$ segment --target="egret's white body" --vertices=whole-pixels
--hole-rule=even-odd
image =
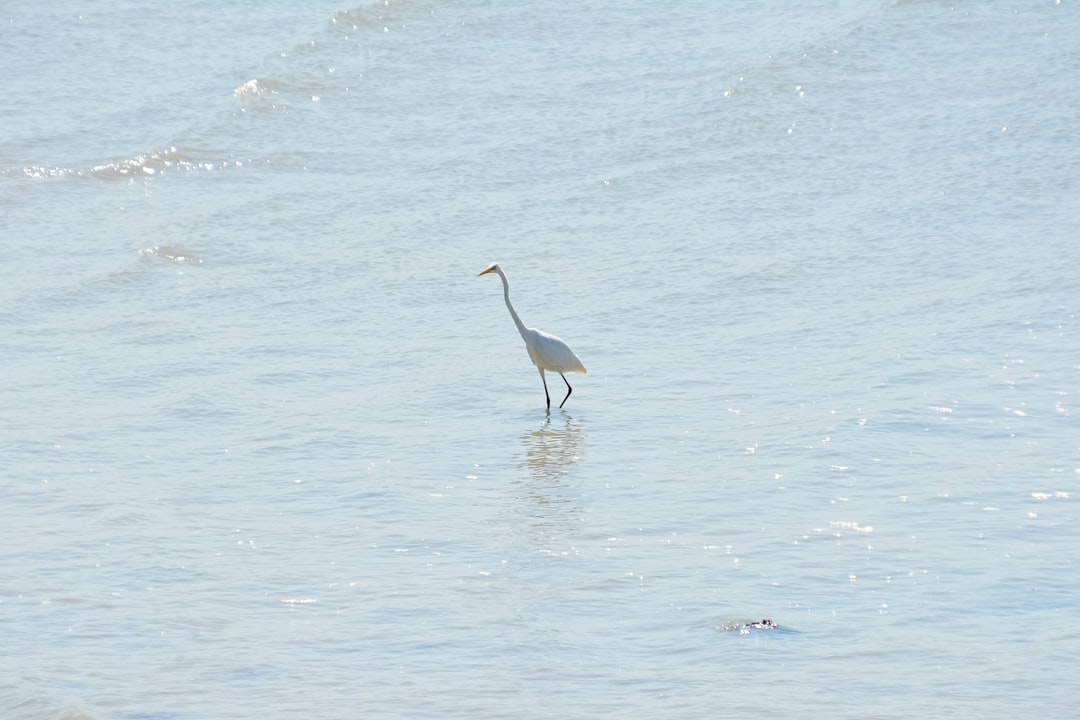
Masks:
[[[499,275],[503,284],[505,303],[520,334],[525,342],[530,359],[538,369],[544,386],[548,409],[550,406],[550,396],[546,385],[545,370],[558,372],[568,387],[567,395],[559,406],[561,408],[573,391],[563,372],[586,373],[586,369],[569,345],[557,336],[541,331],[535,328],[526,327],[516,312],[510,300],[508,280],[505,274],[496,262],[478,274],[483,275],[493,272]]]

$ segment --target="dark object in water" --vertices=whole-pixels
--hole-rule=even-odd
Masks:
[[[741,634],[748,634],[753,630],[779,630],[780,626],[771,620],[766,618],[759,621],[742,621],[734,622],[718,625],[716,629],[721,632],[737,631]]]

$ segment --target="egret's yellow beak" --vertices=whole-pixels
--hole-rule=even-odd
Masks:
[[[481,276],[488,273],[493,271],[497,264],[493,263],[479,273],[478,276]]]

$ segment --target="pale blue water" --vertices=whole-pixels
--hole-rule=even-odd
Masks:
[[[1080,426],[1075,405],[1080,382],[1080,156],[1077,145],[1080,16],[1074,2],[851,2],[798,3],[434,3],[18,3],[0,12],[3,120],[0,124],[0,353],[0,717],[21,720],[355,718],[1072,717],[1080,698],[1074,672],[1080,648]],[[544,411],[543,389],[503,305],[499,280],[475,274],[499,260],[523,320],[569,340],[588,368],[563,410]],[[723,630],[766,617],[780,629]]]

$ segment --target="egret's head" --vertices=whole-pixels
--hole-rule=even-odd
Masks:
[[[484,275],[488,273],[497,271],[499,268],[497,263],[493,263],[477,275],[480,276]]]

